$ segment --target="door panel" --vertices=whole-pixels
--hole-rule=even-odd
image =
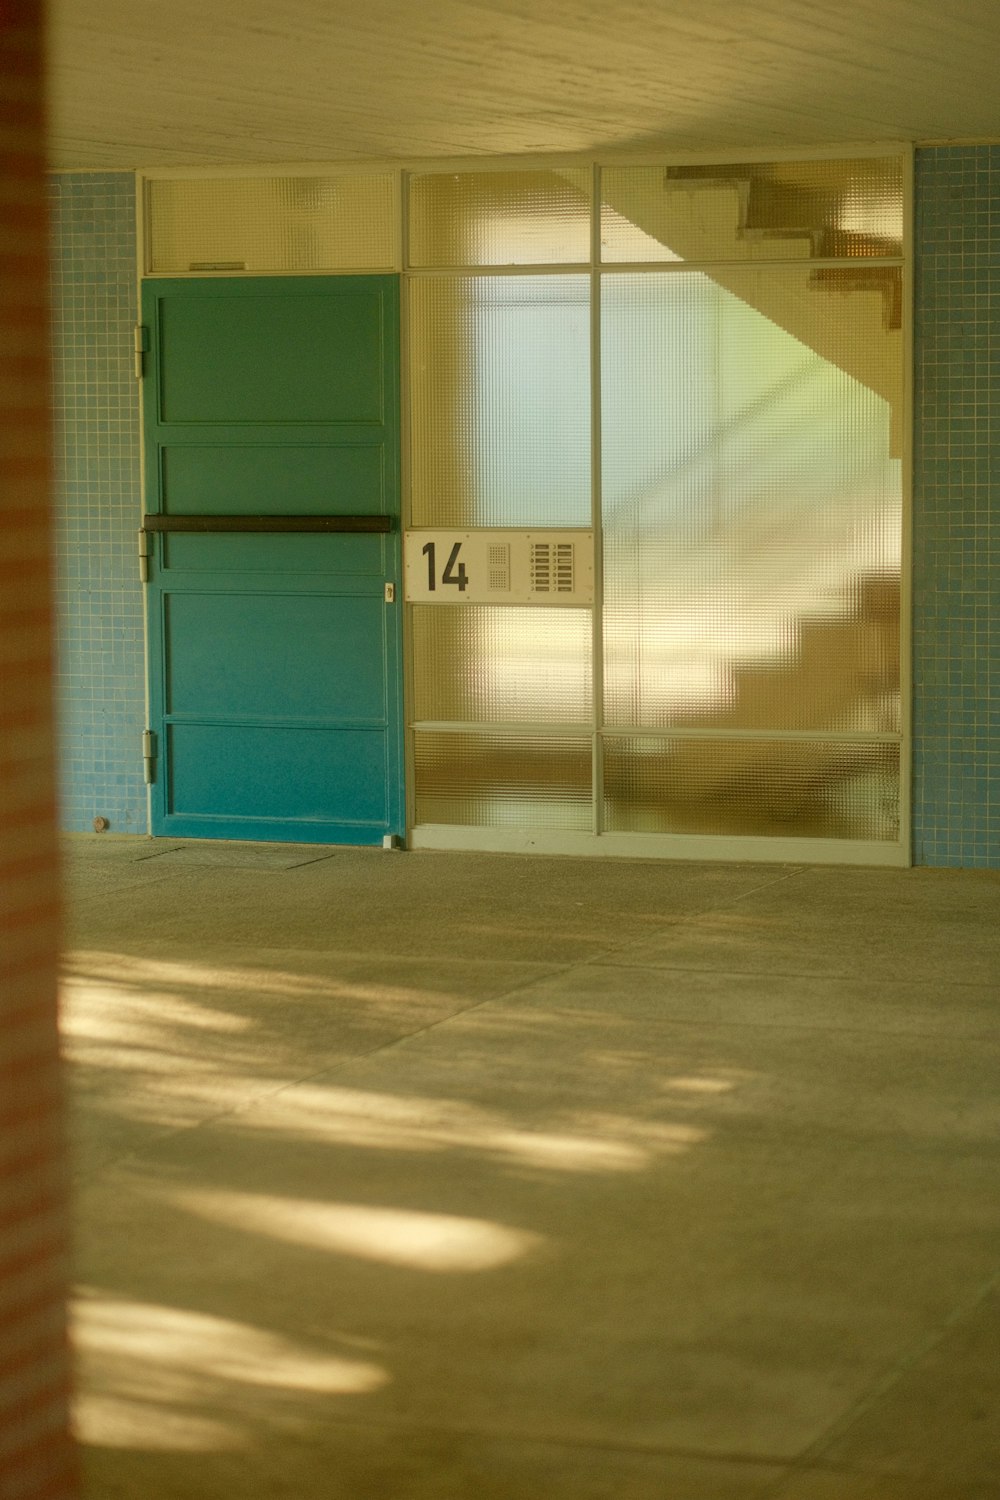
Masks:
[[[381,723],[386,718],[384,606],[380,597],[328,594],[208,593],[187,591],[167,596],[165,613],[166,705],[172,715],[197,714],[210,704],[215,715],[227,718],[265,718],[270,721],[329,722],[332,716],[343,725],[359,720]]]
[[[254,820],[264,831],[255,836],[264,837],[269,824],[276,839],[284,839],[283,821],[328,830],[340,827],[343,837],[327,841],[357,842],[353,835],[360,820],[383,825],[387,819],[384,735],[378,730],[335,730],[280,726],[216,726],[179,723],[169,726],[168,747],[173,771],[170,814],[190,817],[195,832],[207,806],[213,809],[212,816]]]
[[[304,574],[314,573],[323,578],[336,577],[339,592],[373,592],[373,579],[378,581],[380,595],[382,581],[393,576],[396,537],[353,534],[333,535],[283,533],[259,534],[200,534],[172,533],[159,538],[161,569],[172,570],[175,580],[182,574],[199,573],[213,575],[214,584],[224,587],[234,574],[251,575],[259,587],[261,576],[271,578],[280,573]],[[214,585],[206,579],[205,589]]]
[[[377,278],[340,278],[335,294],[309,278],[310,288],[289,294],[288,281],[276,280],[268,291],[254,290],[250,282],[208,283],[210,290],[193,299],[188,293],[194,282],[175,283],[177,290],[159,298],[157,328],[162,361],[159,410],[162,421],[171,423],[308,424],[381,421],[384,414],[382,289],[369,285]],[[350,289],[348,281],[370,283],[362,288]],[[228,290],[236,284],[242,291],[237,297]]]
[[[386,502],[382,447],[284,444],[277,446],[232,443],[214,446],[205,444],[171,448],[163,451],[161,491],[165,510],[181,513],[213,512],[235,514],[266,510],[302,514],[325,514],[334,511],[368,514],[383,514]]]
[[[387,581],[399,592],[398,284],[395,277],[374,277],[148,281],[142,303],[150,344],[145,384],[147,511],[165,517],[261,517],[387,516],[391,529],[385,533],[171,532],[155,534],[148,598],[152,723],[159,751],[153,794],[154,834],[375,844],[403,827],[399,608],[384,598]]]

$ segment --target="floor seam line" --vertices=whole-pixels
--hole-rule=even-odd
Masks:
[[[413,1039],[428,1034],[439,1026],[503,998],[535,981],[554,977],[550,974],[534,977],[501,996],[487,997],[469,1006],[463,1007],[414,1031],[334,1064],[322,1067],[299,1077],[284,1082],[275,1088],[260,1092],[249,1099],[185,1125],[177,1127],[156,1136],[153,1144],[180,1138],[203,1128],[246,1113],[264,1100],[271,1100],[327,1074],[335,1074],[361,1061],[366,1061]],[[78,1181],[95,1182],[100,1176],[132,1161],[140,1162],[144,1157],[136,1152],[104,1163],[92,1173],[80,1173]]]
[[[815,1025],[792,1021],[754,1021],[742,1019],[723,1020],[696,1016],[646,1016],[617,1011],[616,1018],[633,1020],[643,1025],[664,1026],[676,1025],[735,1030],[739,1029],[799,1032],[809,1034],[849,1035],[889,1041],[910,1038],[932,1041],[985,1042],[997,1043],[996,1032],[962,1033],[905,1029],[891,1030],[867,1029],[861,1026]],[[588,1007],[581,1011],[562,1011],[563,1014],[577,1016],[588,1013]],[[537,982],[543,984],[548,976],[541,976]]]
[[[333,1426],[405,1433],[430,1434],[501,1443],[505,1442],[542,1445],[628,1455],[687,1459],[708,1464],[735,1464],[749,1467],[788,1468],[792,1461],[791,1457],[722,1451],[718,1452],[679,1445],[621,1441],[613,1438],[591,1437],[504,1429],[497,1430],[484,1426],[447,1426],[439,1423],[375,1417],[365,1420],[330,1414],[326,1419]]]
[[[775,879],[767,880],[736,896],[724,897],[712,902],[696,912],[685,913],[674,919],[669,918],[659,918],[661,923],[665,921],[672,926],[686,926],[699,921],[704,917],[714,912],[722,910],[763,890],[768,890],[790,879],[807,873],[808,866],[785,871]],[[603,950],[605,954],[622,954],[632,947],[638,947],[650,940],[649,934],[645,934],[638,938],[628,939],[622,944]],[[579,967],[585,964],[600,962],[600,957],[577,960],[573,967]]]
[[[868,1387],[866,1391],[820,1435],[789,1463],[789,1476],[822,1463],[822,1455],[836,1442],[847,1435],[868,1412],[897,1386],[917,1365],[942,1344],[952,1330],[977,1310],[1000,1284],[1000,1268],[971,1293],[959,1301],[933,1331],[915,1344]]]
[[[846,981],[861,983],[870,980],[871,974],[831,971],[774,969],[721,969],[669,963],[635,962],[623,965],[607,964],[607,968],[618,967],[635,969],[650,973],[660,972],[698,974],[722,979],[735,978],[754,978],[761,979],[782,978],[841,982]],[[885,979],[881,976],[874,976],[879,984],[888,983],[897,985],[940,986],[944,981],[937,979]],[[991,989],[985,981],[969,980],[956,980],[949,978],[946,982],[950,988],[977,989]],[[579,961],[593,968],[602,967],[603,960],[598,958]]]

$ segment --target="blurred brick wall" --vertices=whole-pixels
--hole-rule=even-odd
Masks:
[[[48,329],[42,91],[42,9],[36,0],[0,0],[0,1500],[67,1500],[76,1493],[73,1453],[67,1429],[67,1363],[64,1322],[65,1237],[64,1166],[56,1028],[55,970],[58,912],[51,708]]]

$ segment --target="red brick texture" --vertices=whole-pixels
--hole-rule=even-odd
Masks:
[[[66,1217],[60,1081],[56,1025],[56,956],[58,937],[58,885],[52,745],[48,326],[42,77],[42,7],[37,0],[0,0],[0,1500],[69,1500],[77,1494],[75,1459],[67,1424],[68,1365],[65,1329]]]

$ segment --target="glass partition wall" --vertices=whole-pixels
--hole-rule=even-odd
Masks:
[[[414,173],[407,179],[411,529],[469,533],[516,528],[593,535],[596,550],[593,604],[484,603],[456,588],[410,603],[413,819],[418,842],[470,830],[537,832],[540,846],[559,847],[558,834],[603,835],[607,848],[692,853],[692,836],[721,852],[720,840],[821,840],[834,857],[901,860],[900,594],[904,450],[904,162],[896,155],[833,161]]]
[[[322,171],[271,177],[150,175],[145,190],[145,275],[404,273],[404,384],[410,821],[414,842],[907,862],[900,607],[905,453],[905,156],[877,151],[838,160],[546,167],[534,163],[461,169]]]

